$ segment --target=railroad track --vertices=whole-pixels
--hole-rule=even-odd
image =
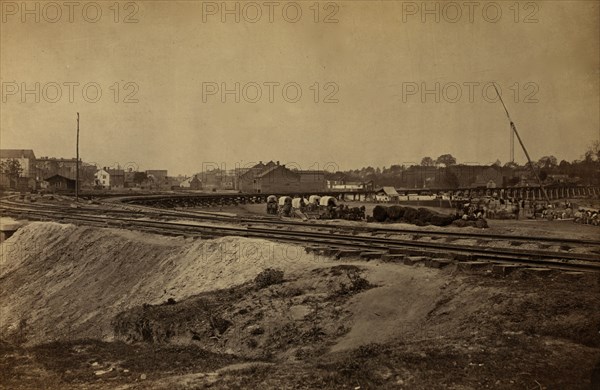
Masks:
[[[313,230],[318,229],[329,232],[348,232],[387,236],[402,235],[412,235],[414,240],[420,237],[431,237],[444,238],[448,240],[473,239],[495,241],[509,241],[515,243],[535,243],[543,247],[552,246],[593,246],[597,248],[600,255],[600,241],[596,240],[561,237],[533,236],[526,237],[518,235],[484,233],[471,231],[465,232],[416,229],[406,228],[389,228],[366,226],[345,226],[314,222],[306,222],[291,220],[282,220],[276,217],[263,216],[247,217],[224,213],[182,210],[168,211],[145,206],[136,206],[122,205],[122,209],[111,208],[105,209],[86,207],[73,208],[56,205],[31,203],[27,204],[3,200],[0,203],[0,207],[15,208],[23,207],[47,210],[51,208],[55,210],[81,214],[91,212],[108,215],[129,217],[167,219],[171,218],[213,222],[241,224],[248,226],[259,226],[264,225]],[[111,203],[107,205],[115,208],[115,203]]]
[[[340,256],[353,255],[369,258],[383,257],[389,259],[400,258],[405,255],[420,255],[432,258],[437,258],[442,265],[454,261],[482,261],[490,263],[514,264],[532,267],[540,267],[570,270],[600,272],[600,255],[593,253],[576,253],[564,251],[506,248],[460,244],[452,242],[437,242],[351,234],[343,230],[333,230],[327,233],[312,230],[284,230],[281,226],[271,227],[263,227],[251,225],[241,226],[231,226],[151,220],[141,220],[136,218],[86,214],[89,210],[74,209],[64,210],[43,209],[39,207],[9,207],[3,203],[0,207],[5,215],[36,220],[56,220],[62,222],[95,226],[124,228],[168,235],[187,236],[209,238],[224,236],[238,236],[271,240],[302,245],[324,254]]]

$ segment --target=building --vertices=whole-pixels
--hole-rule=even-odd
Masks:
[[[318,170],[299,170],[294,172],[298,172],[300,181],[299,186],[302,192],[321,192],[326,191],[327,187],[325,176],[325,172]]]
[[[189,184],[189,188],[192,190],[200,190],[203,188],[202,183],[202,182],[198,177],[197,175],[193,175],[195,176],[190,180]]]
[[[68,178],[72,179],[76,178],[77,162],[75,158],[70,159],[42,157],[35,160],[35,174],[38,181],[55,175],[59,175]]]
[[[280,164],[279,161],[275,162],[271,161],[264,165],[262,161],[257,164],[240,175],[238,179],[238,187],[241,192],[250,193],[299,193],[322,192],[327,191],[327,184],[324,171],[310,170],[295,170],[287,168],[284,164]]]
[[[35,164],[36,158],[33,150],[29,149],[0,149],[0,162],[4,162],[8,160],[17,160],[22,168],[21,177],[35,178]]]
[[[398,202],[399,200],[400,195],[399,194],[394,187],[388,187],[386,186],[376,191],[375,197],[376,201],[381,202]]]
[[[283,193],[300,192],[300,174],[289,169],[282,165],[276,165],[266,169],[255,177],[252,184],[252,192],[257,193]]]
[[[75,190],[76,186],[76,180],[60,175],[56,174],[44,180],[48,183],[48,189],[57,191],[66,190]]]
[[[374,184],[372,180],[366,182],[362,182],[339,180],[331,180],[326,182],[329,190],[336,191],[345,191],[343,190],[352,191],[372,191],[374,187]]]
[[[255,192],[256,176],[257,176],[266,170],[280,163],[279,162],[275,163],[271,161],[265,165],[261,160],[259,163],[255,165],[250,168],[239,169],[237,175],[237,187],[241,192],[250,193]]]
[[[489,168],[484,168],[476,175],[476,179],[471,185],[472,188],[495,188],[504,186],[506,179],[503,175],[501,167],[487,167]]]
[[[110,176],[110,188],[124,188],[125,184],[125,171],[122,169],[110,169],[110,168],[107,170]]]
[[[97,171],[95,175],[95,186],[98,187],[105,188],[109,188],[110,186],[110,175],[106,169],[102,168]]]
[[[123,188],[125,184],[125,174],[124,170],[120,169],[112,169],[105,167],[96,171],[94,186],[104,189],[108,189]]]

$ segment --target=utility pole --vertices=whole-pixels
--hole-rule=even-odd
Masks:
[[[80,201],[79,200],[79,112],[77,112],[77,127],[76,148],[76,187],[75,191],[76,195],[76,202]]]
[[[503,101],[501,96],[494,82],[493,84],[500,101],[504,108],[506,115],[509,120],[512,131],[517,138],[525,154],[531,169],[538,182],[544,196],[547,202],[550,203],[550,200],[547,194],[540,178],[537,172],[534,167],[527,150],[518,132],[516,127],[509,114],[506,106]]]
[[[510,132],[510,162],[513,163],[514,163],[514,157],[515,159],[514,152],[514,133],[511,127]]]

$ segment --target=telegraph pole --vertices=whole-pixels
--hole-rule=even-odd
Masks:
[[[75,191],[76,195],[76,202],[80,201],[79,200],[79,112],[77,112],[77,127],[76,148],[76,187]]]

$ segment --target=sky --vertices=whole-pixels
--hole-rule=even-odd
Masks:
[[[106,166],[169,170],[169,175],[190,174],[218,167],[229,169],[247,166],[259,161],[277,160],[302,169],[346,170],[369,166],[419,163],[422,157],[451,153],[460,163],[483,164],[510,159],[510,125],[501,104],[497,101],[492,82],[499,86],[508,109],[533,159],[550,154],[569,161],[580,158],[588,146],[600,137],[600,9],[598,1],[577,1],[497,2],[421,2],[352,0],[324,2],[212,2],[194,1],[80,2],[72,10],[62,2],[0,2],[0,81],[3,89],[0,110],[0,147],[34,150],[37,157],[75,157],[76,113],[80,113],[80,155],[84,161]],[[516,162],[526,161],[518,144],[514,145]]]

